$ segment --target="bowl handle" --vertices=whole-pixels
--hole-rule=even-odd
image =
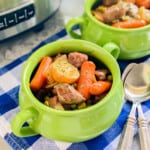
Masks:
[[[66,25],[66,30],[68,34],[74,38],[79,39],[83,38],[82,37],[81,29],[83,24],[85,23],[85,21],[83,17],[77,17],[70,19]],[[75,31],[72,29],[78,25],[79,27],[80,33],[75,32]]]
[[[28,108],[24,110],[21,110],[13,119],[11,125],[12,130],[14,133],[16,135],[20,137],[24,137],[31,136],[39,134],[35,132],[30,126],[31,125],[23,126],[25,122],[26,123],[29,120],[35,119],[35,118],[37,115],[37,111],[33,108]]]
[[[103,48],[107,51],[116,59],[118,58],[120,53],[120,49],[118,45],[112,42],[110,42],[106,43],[104,46],[103,44]]]

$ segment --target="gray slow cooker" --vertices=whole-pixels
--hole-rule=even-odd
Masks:
[[[59,7],[60,3],[61,0],[0,0],[0,41],[2,41],[6,39],[16,35],[34,27],[41,23],[51,16]]]

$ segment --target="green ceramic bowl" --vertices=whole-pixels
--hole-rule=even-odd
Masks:
[[[21,110],[14,118],[12,122],[12,131],[18,136],[25,137],[40,134],[50,139],[72,142],[76,142],[88,140],[97,136],[101,134],[109,128],[110,128],[117,118],[122,108],[123,104],[123,91],[122,82],[120,76],[120,70],[115,58],[109,52],[93,43],[87,41],[81,40],[77,40],[74,39],[70,40],[62,40],[51,43],[44,46],[40,48],[33,54],[29,58],[26,62],[23,69],[22,76],[22,80],[20,89],[19,94],[19,103]],[[55,55],[59,53],[67,53],[76,51],[88,54],[90,56],[94,57],[101,62],[106,65],[111,72],[113,77],[113,82],[112,87],[108,94],[101,101],[94,105],[90,107],[81,110],[69,111],[56,110],[48,107],[40,102],[33,94],[29,86],[30,79],[33,72],[36,67],[42,58],[47,55],[51,56]],[[26,126],[22,126],[27,122],[29,124]]]
[[[66,26],[67,33],[74,38],[82,39],[90,41],[102,46],[107,43],[112,42],[117,45],[120,49],[120,52],[119,59],[133,59],[140,58],[149,54],[150,54],[150,25],[148,25],[144,27],[132,29],[118,29],[105,24],[100,22],[96,19],[93,16],[91,12],[92,8],[96,5],[97,1],[99,3],[102,1],[92,0],[85,0],[85,11],[83,15],[82,16],[73,18],[69,20]],[[80,33],[73,30],[74,25],[75,26],[78,24]]]

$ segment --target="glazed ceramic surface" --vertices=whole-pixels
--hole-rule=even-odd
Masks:
[[[96,19],[93,16],[91,12],[92,8],[96,5],[97,0],[86,0],[85,3],[85,11],[83,15],[79,17],[77,17],[70,19],[66,26],[66,31],[67,29],[68,34],[74,38],[83,39],[93,42],[101,46],[107,43],[112,42],[119,46],[120,50],[119,60],[120,59],[133,59],[140,58],[149,54],[150,54],[150,25],[145,26],[140,28],[130,29],[125,29],[115,28],[100,22]],[[75,32],[73,29],[74,25],[75,26],[78,25],[79,27],[80,33]]]
[[[33,54],[30,57],[25,64],[23,69],[22,76],[22,81],[19,93],[19,102],[21,110],[14,118],[12,122],[12,131],[18,136],[24,137],[31,136],[36,134],[40,134],[48,138],[63,141],[76,142],[88,140],[97,136],[105,131],[114,123],[121,111],[123,103],[123,91],[122,82],[120,76],[120,70],[115,58],[109,52],[93,43],[87,41],[81,40],[77,40],[73,39],[71,40],[62,40],[51,43],[44,46],[39,49]],[[59,53],[67,53],[76,51],[88,54],[90,56],[94,57],[101,62],[106,65],[111,72],[113,77],[113,83],[111,89],[107,95],[101,101],[94,105],[90,107],[81,110],[69,111],[56,110],[48,107],[42,103],[35,97],[30,89],[29,85],[32,73],[40,61],[43,57],[48,55],[53,56]],[[22,126],[26,122],[29,124],[26,126]]]

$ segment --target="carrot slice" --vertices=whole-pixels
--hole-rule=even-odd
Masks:
[[[144,6],[146,8],[150,8],[150,0],[136,0],[136,5],[140,7],[140,6]]]
[[[91,87],[89,89],[90,94],[94,95],[98,95],[102,94],[110,89],[110,88],[112,84],[111,82],[107,81],[98,81],[94,83],[93,83]]]
[[[77,90],[87,99],[91,98],[90,97],[89,88],[91,86],[95,79],[95,71],[96,67],[95,64],[91,61],[86,61],[82,64],[80,72],[80,77],[77,84]]]
[[[52,62],[52,58],[47,56],[45,56],[41,61],[37,70],[32,79],[30,83],[30,88],[34,91],[38,90],[44,85],[46,81],[46,76],[45,78],[44,73],[49,67],[49,66]]]
[[[144,20],[129,20],[127,21],[122,21],[115,23],[112,25],[113,27],[122,28],[134,28],[141,27],[146,25],[146,21]]]

